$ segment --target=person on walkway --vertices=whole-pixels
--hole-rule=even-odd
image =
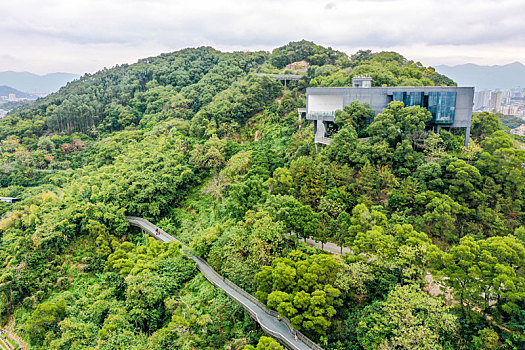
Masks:
[[[155,231],[156,235],[157,235],[161,234],[160,233],[158,228],[157,227]]]

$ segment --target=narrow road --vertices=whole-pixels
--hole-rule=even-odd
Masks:
[[[258,322],[265,333],[275,338],[285,345],[288,349],[295,350],[322,350],[322,348],[288,325],[283,320],[279,320],[278,313],[268,309],[245,291],[220,275],[202,259],[187,253],[188,258],[195,261],[199,269],[208,280],[217,287],[221,289],[230,297],[242,305],[245,310]],[[126,217],[129,223],[140,228],[155,238],[164,242],[176,241],[182,244],[181,242],[150,222],[144,219],[136,217]],[[155,234],[158,228],[160,234]]]
[[[436,296],[445,295],[445,298],[448,303],[453,303],[454,301],[452,295],[452,289],[449,287],[444,288],[444,286],[442,282],[435,281],[433,275],[428,272],[425,276],[425,280],[428,284],[424,290],[431,296]],[[304,242],[310,246],[318,248],[322,250],[333,254],[340,255],[353,254],[353,251],[349,248],[345,247],[344,246],[341,253],[341,246],[334,243],[330,242],[323,244],[311,238],[304,239],[296,236],[300,242]],[[366,262],[369,262],[375,260],[375,257],[373,257]],[[288,236],[294,236],[293,234],[287,233]]]
[[[353,254],[352,250],[350,248],[344,247],[342,249],[342,253],[341,251],[341,247],[334,243],[330,242],[325,243],[319,242],[311,238],[306,238],[306,240],[295,235],[300,241],[303,241],[309,245],[309,246],[316,247],[324,251],[334,254],[340,255],[344,255],[348,253]],[[289,233],[286,234],[289,236],[293,236],[293,234]]]

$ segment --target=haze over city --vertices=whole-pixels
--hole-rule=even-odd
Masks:
[[[329,0],[321,2],[313,0],[289,1],[266,0],[260,1],[219,1],[202,0],[190,1],[145,0],[87,1],[48,0],[44,3],[35,0],[0,3],[0,11],[3,19],[0,23],[1,38],[0,70],[28,71],[40,74],[60,71],[81,74],[124,63],[133,63],[138,59],[184,48],[209,45],[221,50],[269,50],[293,40],[307,39],[351,54],[359,49],[385,50],[398,52],[409,58],[429,65],[474,63],[488,65],[525,62],[525,22],[521,21],[525,9],[525,2],[518,0],[490,0],[482,2],[470,0],[434,0],[422,2],[418,0]]]

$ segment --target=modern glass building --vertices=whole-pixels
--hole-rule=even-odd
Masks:
[[[438,86],[424,87],[370,87],[371,78],[366,77],[362,78],[354,78],[353,87],[331,88],[307,88],[307,95],[306,119],[316,121],[315,128],[315,142],[327,144],[331,141],[327,136],[326,131],[329,126],[334,120],[336,110],[340,109],[358,99],[361,103],[368,103],[377,115],[393,101],[399,101],[408,106],[420,106],[425,108],[433,115],[428,127],[438,130],[442,128],[465,128],[465,147],[468,147],[471,123],[474,91],[474,87],[442,87]]]

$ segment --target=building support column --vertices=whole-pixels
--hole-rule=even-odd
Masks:
[[[319,119],[317,120],[316,121],[315,136],[318,138],[322,138],[326,137],[326,128],[323,122],[324,121]]]
[[[471,128],[470,126],[465,128],[465,148],[468,149],[469,142],[470,136],[470,132]]]

